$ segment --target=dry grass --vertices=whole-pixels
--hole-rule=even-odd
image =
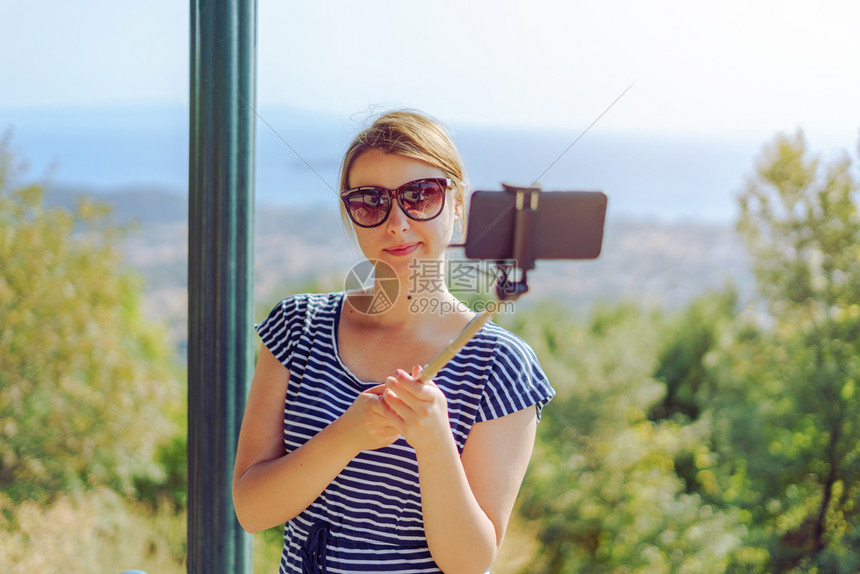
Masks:
[[[148,506],[125,498],[105,488],[72,495],[61,493],[51,505],[43,506],[29,500],[16,505],[0,492],[0,572],[7,574],[31,574],[39,572],[85,572],[95,574],[118,574],[127,569],[138,569],[151,574],[184,574],[186,570],[186,547],[187,517],[185,512],[175,513],[167,504],[154,511]],[[282,546],[282,527],[254,536],[253,564],[255,572],[277,572]]]
[[[514,513],[510,520],[499,554],[490,569],[492,574],[520,574],[524,572],[530,560],[537,548],[537,542],[534,537],[529,531],[526,524]]]
[[[0,494],[0,571],[9,574],[44,572],[80,572],[118,574],[124,570],[135,568],[154,573],[185,573],[185,516],[175,514],[166,506],[154,512],[142,504],[127,500],[109,489],[97,489],[73,495],[60,495],[49,506],[41,506],[29,500],[16,505]]]

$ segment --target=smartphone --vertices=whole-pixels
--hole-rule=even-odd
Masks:
[[[531,240],[529,248],[534,259],[560,259],[585,260],[597,258],[601,252],[607,201],[606,193],[598,191],[539,191],[537,205],[531,224]],[[514,255],[513,241],[516,209],[516,193],[509,191],[476,191],[471,195],[465,243],[465,254],[467,258],[488,260],[511,260]]]

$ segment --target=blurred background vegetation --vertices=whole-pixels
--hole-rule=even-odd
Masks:
[[[757,283],[757,296],[745,301],[731,285],[701,294],[681,309],[665,309],[635,302],[594,303],[585,314],[548,298],[499,320],[531,343],[559,394],[544,412],[533,457],[503,551],[492,571],[507,572],[800,572],[853,573],[860,569],[860,220],[856,166],[848,154],[826,164],[818,159],[799,133],[778,136],[765,146],[740,197],[737,230],[749,253]],[[185,369],[163,325],[147,319],[141,310],[144,282],[123,263],[119,245],[128,228],[116,224],[104,207],[85,201],[72,208],[46,207],[41,186],[30,184],[6,137],[0,145],[0,572],[64,571],[114,572],[136,567],[153,573],[185,571]],[[282,543],[279,528],[255,536],[255,571],[274,571]]]

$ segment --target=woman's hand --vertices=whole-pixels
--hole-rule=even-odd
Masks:
[[[381,396],[386,389],[385,385],[380,384],[360,393],[353,403],[340,418],[340,423],[344,425],[347,439],[351,442],[357,452],[364,450],[373,450],[385,447],[397,440],[401,433],[394,428],[386,414],[386,408]]]
[[[431,380],[424,384],[416,379],[422,368],[416,365],[412,370],[412,375],[399,368],[393,376],[387,378],[384,385],[385,389],[381,396],[388,422],[417,452],[427,450],[445,444],[445,440],[451,440],[451,432],[446,399],[443,392]]]

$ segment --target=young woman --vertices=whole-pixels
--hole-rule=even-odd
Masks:
[[[519,338],[490,322],[428,384],[416,380],[421,368],[465,326],[474,315],[451,295],[440,274],[456,220],[464,218],[465,173],[457,150],[443,128],[434,120],[413,111],[386,113],[355,138],[344,157],[341,173],[341,202],[364,256],[377,267],[376,281],[371,289],[325,294],[301,294],[283,299],[257,328],[263,342],[246,407],[235,461],[233,499],[239,522],[251,533],[287,522],[280,572],[486,572],[497,553],[532,451],[539,412],[554,394],[531,349]]]

